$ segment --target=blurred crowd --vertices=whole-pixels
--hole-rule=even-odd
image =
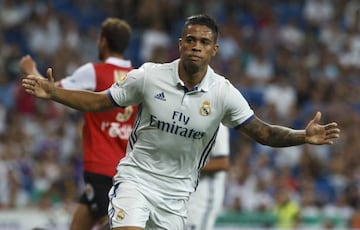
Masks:
[[[215,18],[220,26],[219,52],[212,62],[212,67],[228,78],[245,96],[259,117],[268,122],[302,129],[318,110],[322,112],[322,122],[337,121],[342,131],[340,139],[332,146],[304,146],[284,148],[270,148],[257,144],[247,137],[232,130],[231,141],[231,162],[224,204],[226,210],[249,212],[267,212],[278,206],[278,193],[286,193],[291,201],[296,202],[300,208],[302,216],[320,215],[341,217],[352,222],[354,227],[359,227],[360,197],[360,145],[360,1],[354,0],[195,0],[47,0],[0,0],[0,207],[0,211],[32,206],[46,210],[56,205],[63,205],[71,211],[82,187],[82,152],[80,130],[82,122],[81,113],[55,103],[36,99],[26,94],[21,87],[21,75],[18,64],[22,55],[31,54],[38,63],[39,68],[43,74],[47,67],[52,67],[56,79],[70,75],[75,68],[84,63],[97,60],[97,33],[102,20],[107,17],[117,17],[127,20],[133,29],[133,38],[125,56],[137,67],[146,61],[159,62],[170,61],[178,57],[178,40],[185,17],[197,13],[206,13]]]

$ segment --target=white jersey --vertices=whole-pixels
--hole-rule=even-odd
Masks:
[[[134,125],[132,134],[129,139],[127,154],[119,163],[117,169],[119,173],[114,178],[115,182],[128,181],[134,181],[143,188],[159,193],[163,196],[188,198],[190,194],[196,187],[200,170],[206,162],[213,146],[220,122],[229,127],[239,126],[253,117],[253,111],[239,91],[225,78],[217,74],[209,67],[204,78],[198,86],[191,90],[187,90],[179,77],[178,70],[179,60],[170,63],[162,64],[145,63],[141,68],[129,72],[126,79],[119,83],[115,83],[109,90],[109,97],[119,106],[127,106],[133,104],[139,104],[138,118]]]
[[[73,74],[60,80],[61,87],[67,89],[81,89],[86,90],[95,91],[97,84],[97,82],[95,70],[93,63],[86,63],[75,70]],[[118,66],[126,68],[130,68],[131,66],[131,61],[118,58],[114,57],[110,57],[106,59],[104,63],[112,64]]]
[[[225,156],[229,156],[230,152],[230,133],[229,129],[225,126],[221,124],[220,123],[219,129],[214,147],[212,151],[211,157],[218,157]]]
[[[202,175],[200,178],[198,186],[195,192],[191,194],[190,199],[188,203],[188,215],[187,230],[212,230],[216,221],[217,217],[223,206],[226,178],[226,171],[219,171],[214,173]],[[218,132],[214,148],[211,153],[211,157],[228,157],[230,154],[230,132],[228,128],[221,124]]]

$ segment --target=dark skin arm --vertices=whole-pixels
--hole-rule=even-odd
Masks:
[[[253,119],[243,126],[238,129],[246,134],[256,141],[264,145],[275,147],[285,147],[304,144],[306,143],[318,145],[327,144],[333,144],[333,139],[339,138],[340,129],[337,128],[337,123],[334,122],[323,125],[319,124],[321,117],[321,113],[317,112],[313,119],[310,121],[304,130],[295,130],[287,127],[276,125],[272,125],[265,122],[255,116]]]
[[[75,109],[82,111],[104,111],[116,108],[116,105],[113,104],[106,91],[100,92],[94,92],[82,90],[67,90],[56,86],[52,74],[52,70],[50,67],[47,71],[47,79],[41,76],[35,75],[29,75],[23,79],[22,84],[26,91],[32,95],[44,99],[50,99],[54,101],[58,102]]]

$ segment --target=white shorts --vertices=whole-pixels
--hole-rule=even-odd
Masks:
[[[189,230],[213,230],[217,217],[223,206],[223,202],[225,189],[226,172],[219,172],[212,176],[205,176],[200,179],[198,186],[195,192],[191,194],[190,199],[188,203],[188,221],[186,229]]]
[[[149,230],[163,230],[167,229],[176,230],[184,230],[185,228],[186,216],[178,213],[186,213],[186,200],[165,199],[146,188],[139,188],[136,184],[125,182],[120,182],[112,187],[109,193],[109,200],[110,198],[108,213],[110,221],[110,225],[111,229],[117,227],[140,227]]]

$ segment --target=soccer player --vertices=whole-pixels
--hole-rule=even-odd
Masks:
[[[220,124],[214,147],[211,153],[210,158],[206,164],[201,170],[200,175],[199,182],[195,192],[191,194],[188,204],[188,213],[187,230],[213,230],[217,217],[223,206],[227,170],[229,169],[230,139],[229,128],[221,124]]]
[[[214,20],[206,15],[194,15],[186,19],[178,45],[181,58],[169,63],[160,64],[146,63],[139,68],[129,72],[122,82],[115,83],[109,89],[99,92],[68,90],[55,86],[51,68],[47,70],[47,79],[34,75],[27,75],[21,82],[27,93],[40,98],[52,100],[82,111],[102,111],[135,104],[139,105],[137,118],[130,136],[126,155],[118,164],[110,194],[109,214],[111,229],[118,230],[166,229],[177,230],[185,229],[187,214],[186,205],[190,195],[196,189],[200,170],[205,166],[215,141],[220,123],[231,128],[235,128],[262,144],[277,147],[283,147],[304,144],[331,144],[339,137],[340,131],[335,121],[324,125],[320,124],[321,114],[319,111],[303,130],[295,130],[284,126],[267,124],[256,115],[240,92],[225,78],[215,73],[209,65],[210,60],[217,52],[219,47],[217,43],[218,27]]]
[[[117,109],[100,113],[84,112],[84,121],[82,141],[83,141],[83,154],[85,191],[81,197],[73,218],[71,225],[71,229],[76,230],[90,230],[96,225],[105,225],[109,222],[107,213],[109,200],[108,193],[112,185],[112,179],[116,171],[116,166],[120,159],[124,157],[128,140],[137,111],[137,106],[128,106],[122,108],[118,107]],[[120,82],[132,68],[130,60],[125,60],[123,55],[128,45],[131,35],[131,28],[128,23],[120,19],[114,18],[107,18],[102,24],[98,44],[99,63],[88,63],[78,68],[72,75],[62,79],[56,83],[57,86],[65,89],[74,89],[87,90],[98,92],[105,90],[115,82]],[[40,75],[35,62],[28,54],[20,60],[20,67],[23,73],[34,74]]]

